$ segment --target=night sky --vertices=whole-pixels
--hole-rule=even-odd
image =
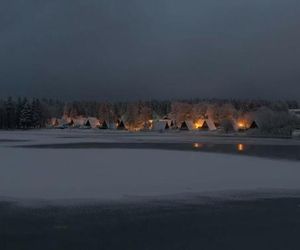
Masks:
[[[49,97],[73,99],[115,100],[182,98],[198,97],[203,98],[253,98],[300,99],[300,0],[295,0],[0,0],[0,95]]]

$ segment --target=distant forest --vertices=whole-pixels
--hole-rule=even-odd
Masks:
[[[9,98],[0,100],[0,129],[19,129],[42,128],[46,127],[50,118],[73,117],[96,117],[101,120],[112,121],[119,119],[126,119],[126,122],[133,124],[148,119],[156,119],[168,116],[175,120],[181,121],[187,119],[193,119],[208,116],[216,122],[220,123],[225,119],[234,119],[249,114],[265,115],[268,119],[268,123],[280,123],[281,120],[286,123],[290,123],[288,115],[288,109],[295,109],[300,108],[300,103],[296,101],[279,101],[257,100],[213,99],[172,100],[157,101],[159,100],[147,101],[125,102],[110,102],[80,101],[66,102],[58,100],[31,98],[20,98],[14,99],[10,97]],[[277,125],[282,127],[284,126],[279,124]]]

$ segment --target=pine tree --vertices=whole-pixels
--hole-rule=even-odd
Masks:
[[[23,108],[23,103],[21,99],[22,98],[18,98],[17,104],[16,105],[16,109],[15,114],[16,112],[15,119],[15,124],[16,128],[20,128],[20,120],[21,112]]]
[[[11,97],[9,97],[5,103],[5,109],[6,117],[5,115],[6,124],[6,128],[8,129],[12,129],[16,128],[15,119],[15,106],[13,101]]]
[[[40,101],[38,99],[34,99],[32,103],[32,126],[35,128],[41,128],[42,124],[42,114]]]
[[[31,105],[27,102],[25,103],[20,115],[20,123],[22,128],[25,129],[31,128],[33,123],[32,120],[32,110]]]
[[[4,123],[5,119],[4,114],[5,114],[2,100],[0,100],[0,129],[3,129],[4,127]]]

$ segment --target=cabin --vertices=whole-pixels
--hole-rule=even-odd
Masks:
[[[141,130],[142,131],[149,131],[151,129],[152,125],[152,123],[150,122],[145,122],[144,121],[143,126]]]
[[[88,118],[85,123],[85,127],[89,127],[95,129],[95,128],[99,128],[100,126],[100,122],[97,118],[93,117],[88,117]]]
[[[170,128],[171,126],[171,128],[175,128],[175,124],[173,120],[171,120]]]
[[[249,127],[249,129],[255,129],[259,128],[259,127],[256,121],[255,120],[253,121],[252,122]]]
[[[159,121],[154,121],[152,124],[152,130],[155,131],[161,131],[168,130],[170,127],[168,123],[168,122],[161,120],[157,120]]]
[[[208,131],[212,131],[217,129],[215,123],[210,119],[206,119],[204,120],[200,120],[195,124],[197,124],[196,128],[197,126],[198,130]]]
[[[116,129],[116,125],[115,122],[109,122],[108,124],[108,128],[112,130]]]
[[[248,128],[249,129],[250,124],[248,120],[241,118],[237,119],[236,121],[232,121],[233,124],[232,124],[235,131],[241,132],[245,132]]]
[[[248,130],[254,129],[258,129],[259,127],[259,126],[256,120],[248,121],[244,120],[242,121],[233,121],[232,123],[234,130],[240,132],[244,132]]]
[[[69,127],[69,123],[66,119],[62,118],[63,119],[58,119],[55,121],[55,125],[52,127],[59,129],[64,129]]]
[[[127,130],[123,121],[123,120],[119,121],[117,123],[117,129],[120,130]]]
[[[73,127],[77,128],[81,128],[85,126],[86,120],[86,119],[82,117],[78,117],[71,120],[73,120]]]
[[[173,128],[174,126],[174,122],[166,116],[164,117],[162,118],[164,119],[157,119],[156,122],[159,121],[157,122],[162,122],[167,123],[167,127],[169,127],[167,129]]]
[[[83,128],[89,128],[90,129],[91,128],[91,124],[88,118],[85,123]]]
[[[99,127],[99,129],[108,129],[109,128],[107,122],[106,123],[105,119]]]
[[[181,123],[180,130],[185,131],[190,131],[195,130],[197,129],[195,124],[191,121],[184,121]]]

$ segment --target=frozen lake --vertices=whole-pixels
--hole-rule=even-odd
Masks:
[[[98,133],[94,131],[70,131],[43,130],[39,131],[4,132],[0,133],[0,151],[1,155],[0,180],[0,196],[21,199],[71,199],[122,200],[161,197],[189,197],[195,195],[215,195],[233,192],[272,192],[276,193],[297,192],[300,188],[299,142],[285,139],[263,139],[230,137],[226,138],[210,137],[199,134],[162,134]],[[261,156],[266,158],[252,157]]]
[[[41,130],[37,131],[22,131],[0,132],[0,241],[0,249],[8,250],[21,249],[39,250],[70,249],[74,250],[119,249],[137,250],[144,249],[158,250],[205,249],[211,250],[226,249],[299,249],[300,211],[300,186],[299,141],[286,139],[229,137],[217,137],[199,133],[145,133],[135,134],[123,132],[110,132],[66,130]]]

